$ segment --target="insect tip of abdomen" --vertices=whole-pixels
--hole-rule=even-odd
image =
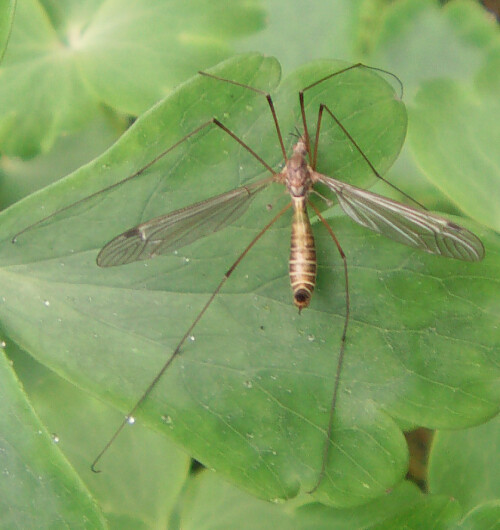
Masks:
[[[293,298],[294,303],[299,310],[299,314],[301,313],[302,309],[307,308],[309,305],[311,297],[310,293],[307,290],[303,289],[299,289],[298,291],[294,293],[294,300]]]

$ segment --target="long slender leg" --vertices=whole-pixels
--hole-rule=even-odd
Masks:
[[[118,182],[108,186],[60,209],[38,221],[26,227],[14,235],[11,242],[15,244],[19,236],[63,212],[73,207],[83,203],[105,192],[115,188],[131,180],[140,175],[169,153],[187,140],[211,125],[215,125],[231,137],[256,158],[272,175],[276,173],[259,155],[234,133],[216,118],[212,118],[196,128],[170,147],[161,153],[133,174]]]
[[[274,105],[270,94],[264,91],[248,85],[231,80],[216,76],[205,72],[199,71],[198,74],[211,78],[250,90],[258,94],[265,96],[269,106],[273,118],[282,152],[285,162],[287,161],[287,156],[280,127]]]
[[[299,100],[303,124],[304,130],[304,137],[309,158],[312,168],[315,169],[316,165],[316,153],[313,157],[311,152],[310,139],[305,112],[304,95],[305,92],[330,79],[351,70],[358,68],[364,68],[380,72],[392,77],[392,78],[396,80],[400,88],[400,100],[403,96],[403,86],[401,80],[396,75],[391,72],[378,68],[366,65],[362,63],[358,63],[332,73],[318,80],[302,89],[299,93]],[[352,138],[353,137],[348,136],[355,145],[359,151],[359,148]],[[317,150],[317,140],[315,143],[315,154]],[[318,136],[318,131],[316,134],[316,139]]]
[[[379,173],[354,139],[344,126],[331,110],[325,104],[320,104],[320,107],[318,115],[318,123],[314,156],[314,164],[312,167],[314,168],[316,163],[317,149],[317,142],[319,134],[319,128],[323,112],[324,109],[331,117],[344,133],[364,159],[375,175],[375,176],[400,193],[424,210],[428,210],[425,206],[413,198],[398,187],[383,177]]]
[[[381,72],[394,78],[398,83],[400,87],[400,98],[402,98],[403,92],[403,86],[399,78],[394,74],[382,69],[365,65],[361,63],[357,63],[353,65],[328,75],[306,87],[299,92],[299,99],[304,131],[304,136],[312,169],[316,169],[318,149],[319,137],[323,113],[326,110],[331,117],[343,132],[368,165],[375,175],[378,178],[400,193],[426,211],[425,206],[411,197],[402,190],[383,177],[381,175],[373,165],[354,138],[327,105],[321,103],[319,108],[313,152],[311,151],[310,140],[305,113],[304,92],[335,76],[357,68],[361,67]]]
[[[360,62],[340,70],[332,73],[318,80],[313,83],[302,89],[300,93],[303,93],[328,80],[332,78],[349,70],[361,67],[371,70],[377,71],[387,75],[393,78],[398,84],[400,88],[400,92],[399,97],[402,98],[403,94],[403,85],[401,81],[398,76],[391,72],[380,68],[367,65]]]
[[[312,164],[313,170],[315,167],[311,150],[310,139],[305,112],[304,96],[304,92],[333,77],[344,73],[350,70],[363,66],[362,63],[357,63],[333,73],[326,76],[299,91],[299,100],[302,119],[304,131],[304,139],[306,144],[306,148],[308,153],[309,159]]]
[[[129,412],[101,451],[97,456],[91,465],[91,470],[97,473],[101,471],[95,468],[97,464],[113,443],[125,426],[129,423],[131,419],[142,404],[146,400],[165,372],[179,354],[184,343],[203,316],[227,280],[242,260],[254,245],[275,222],[291,207],[291,202],[288,205],[281,209],[273,219],[257,234],[227,271],[222,279],[192,323],[180,340],[173,352],[167,360],[139,399]]]
[[[318,489],[325,474],[329,452],[333,427],[334,416],[344,358],[346,339],[348,326],[350,315],[350,306],[349,285],[347,261],[346,256],[342,248],[331,227],[327,222],[313,203],[309,201],[309,204],[328,231],[334,241],[343,262],[345,282],[345,303],[346,310],[344,324],[341,339],[333,389],[330,408],[329,420],[324,442],[321,468],[316,482],[314,486],[308,493],[312,494]]]

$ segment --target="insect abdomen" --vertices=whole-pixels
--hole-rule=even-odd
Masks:
[[[291,250],[289,264],[289,272],[291,284],[293,292],[294,304],[301,310],[309,305],[315,285],[317,268],[315,244],[311,226],[306,208],[306,201],[305,197],[293,197],[294,212],[292,222],[291,245]]]

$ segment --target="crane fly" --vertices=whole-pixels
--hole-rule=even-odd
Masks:
[[[322,453],[321,467],[312,492],[318,488],[325,473],[331,441],[337,397],[344,356],[350,312],[349,281],[347,258],[331,227],[309,198],[312,193],[319,194],[315,189],[316,184],[324,185],[334,193],[342,210],[356,223],[398,242],[432,254],[470,262],[479,261],[484,257],[484,248],[479,238],[466,229],[440,216],[398,202],[322,174],[316,171],[321,123],[324,116],[329,116],[342,131],[376,176],[385,181],[331,109],[325,104],[319,104],[315,136],[312,142],[307,124],[303,94],[321,83],[355,68],[377,69],[359,63],[331,73],[299,91],[302,132],[288,157],[272,97],[267,93],[254,87],[207,73],[199,73],[213,81],[228,83],[265,97],[272,116],[284,162],[283,170],[277,172],[238,136],[215,117],[197,127],[134,174],[98,192],[100,193],[138,176],[167,154],[203,130],[215,126],[230,137],[247,151],[269,172],[270,176],[142,223],[117,236],[104,246],[97,256],[97,265],[101,267],[118,266],[172,252],[226,227],[242,215],[256,195],[273,183],[284,185],[291,201],[267,223],[249,243],[225,274],[160,370],[93,462],[92,470],[98,472],[97,464],[127,423],[133,423],[135,414],[180,352],[183,345],[237,266],[271,226],[287,211],[293,209],[289,271],[293,302],[300,312],[310,305],[316,282],[317,267],[315,242],[308,212],[309,207],[327,230],[342,259],[345,287],[345,315],[330,403],[329,416]],[[17,233],[13,241],[22,233],[48,219],[53,214]],[[56,214],[90,198],[93,194],[60,210]]]

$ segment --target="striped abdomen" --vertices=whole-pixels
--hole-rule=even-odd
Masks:
[[[315,244],[311,226],[306,208],[306,201],[305,197],[292,197],[294,210],[292,223],[291,246],[291,251],[289,263],[289,272],[295,305],[301,310],[309,305],[315,285],[317,268]]]

